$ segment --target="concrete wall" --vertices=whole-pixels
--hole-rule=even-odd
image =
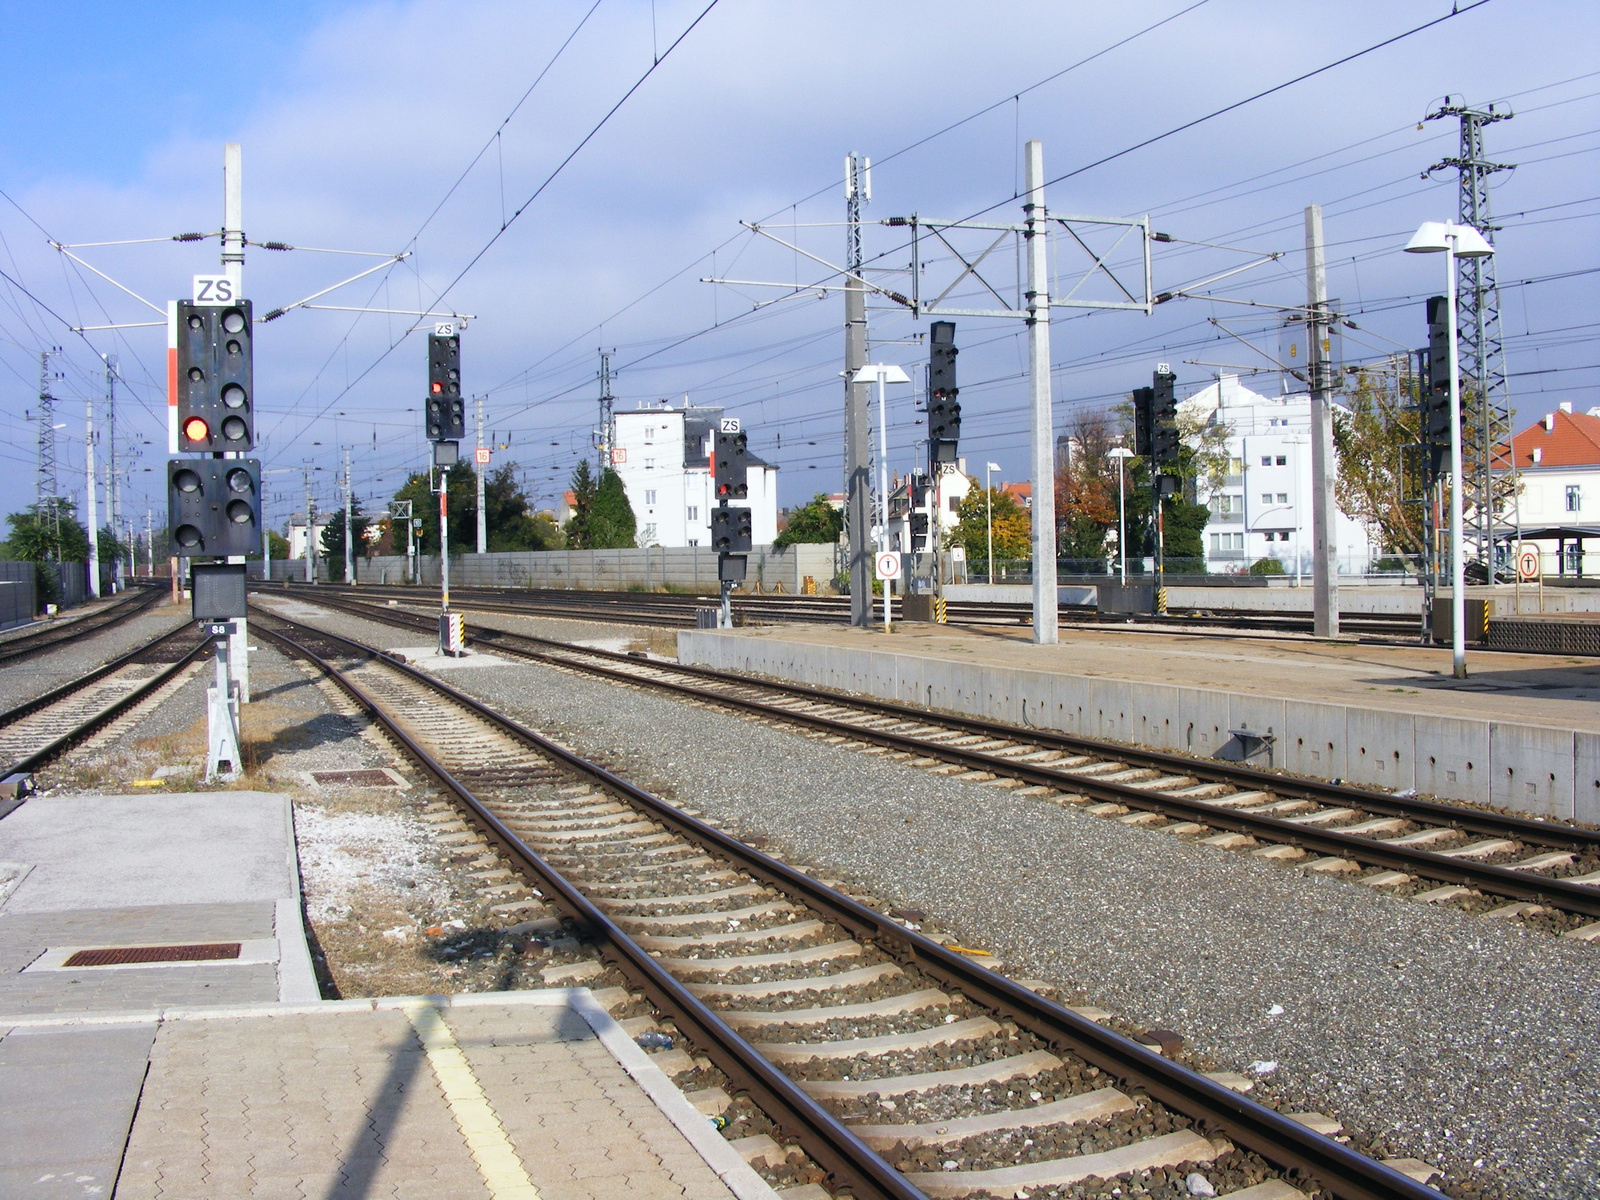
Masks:
[[[450,575],[452,586],[481,586],[623,590],[633,587],[675,587],[713,592],[717,590],[717,553],[709,548],[654,547],[647,549],[492,553],[451,556]],[[833,574],[834,550],[832,545],[796,545],[777,550],[759,546],[749,553],[747,587],[753,588],[759,582],[763,592],[771,592],[779,585],[785,594],[797,594],[805,576],[812,576],[820,590],[826,590]],[[403,582],[407,564],[403,555],[357,560],[358,583]],[[422,583],[433,586],[439,583],[439,557],[422,556],[420,570]]]
[[[677,637],[682,662],[771,676],[800,683],[1078,735],[1139,744],[1210,757],[1241,727],[1274,734],[1273,765],[1302,775],[1397,791],[1411,789],[1445,799],[1490,803],[1534,815],[1600,823],[1600,735],[1513,722],[1455,718],[1308,701],[955,662],[857,646],[827,646],[704,630],[683,631]]]

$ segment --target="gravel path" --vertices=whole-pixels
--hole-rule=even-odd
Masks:
[[[1488,1176],[1510,1195],[1592,1197],[1600,1181],[1600,1057],[1593,1048],[1600,1015],[1600,958],[1594,948],[1446,909],[1436,909],[1240,855],[1179,841],[996,789],[962,783],[710,710],[544,668],[520,665],[447,672],[449,681],[670,798],[693,804],[735,829],[763,834],[794,861],[832,869],[933,915],[965,944],[991,948],[1021,975],[1038,975],[1138,1023],[1178,1030],[1194,1048],[1228,1070],[1276,1061],[1260,1088],[1287,1110],[1314,1109],[1339,1117],[1352,1130],[1454,1171]],[[319,625],[379,644],[402,644],[404,633],[329,613]]]
[[[0,710],[8,709],[57,687],[132,649],[155,636],[189,620],[188,604],[175,607],[159,600],[152,608],[101,630],[71,639],[44,653],[8,664],[0,672]]]

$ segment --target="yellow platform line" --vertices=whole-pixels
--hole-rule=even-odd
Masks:
[[[457,1125],[494,1200],[540,1200],[540,1193],[525,1171],[468,1062],[436,1006],[430,1004],[405,1005],[404,1010],[419,1037]]]

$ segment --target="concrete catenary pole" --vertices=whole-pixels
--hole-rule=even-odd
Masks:
[[[106,390],[107,410],[106,433],[107,455],[106,478],[107,523],[114,532],[120,532],[123,527],[121,500],[121,486],[118,464],[116,427],[115,386],[117,358],[114,354],[103,357],[106,368]],[[121,562],[113,556],[112,581],[114,592],[122,583]],[[127,570],[131,577],[132,567],[130,558]]]
[[[100,595],[100,560],[98,544],[98,533],[97,484],[95,474],[94,450],[93,399],[86,396],[85,400],[86,442],[85,446],[86,484],[85,522],[88,538],[88,589],[91,596],[98,599]]]
[[[346,583],[354,583],[353,557],[352,492],[350,470],[350,451],[345,447],[344,454],[343,489],[344,495],[344,578]]]
[[[846,159],[847,240],[845,295],[845,419],[846,521],[851,599],[851,624],[867,629],[872,624],[872,562],[869,509],[871,487],[869,442],[870,397],[869,384],[855,382],[857,373],[867,362],[867,323],[864,285],[860,278],[862,255],[860,220],[866,189],[864,158],[852,152]]]
[[[1310,378],[1310,431],[1312,454],[1313,577],[1314,635],[1327,638],[1339,636],[1338,568],[1334,494],[1336,463],[1334,455],[1329,370],[1325,341],[1328,316],[1323,247],[1322,213],[1319,204],[1305,208],[1307,275],[1307,337]]]
[[[1026,201],[1024,206],[1026,230],[1029,387],[1031,418],[1033,603],[1033,643],[1054,645],[1058,640],[1058,603],[1054,484],[1054,440],[1050,365],[1048,268],[1047,249],[1048,243],[1041,141],[1031,139],[1026,146]]]
[[[474,455],[474,465],[476,476],[476,551],[479,555],[486,553],[487,535],[485,504],[485,494],[486,466],[480,461],[481,453]],[[484,398],[480,396],[475,398],[476,414],[476,449],[481,452],[485,448],[484,435]]]

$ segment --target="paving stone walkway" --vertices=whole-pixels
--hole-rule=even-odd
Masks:
[[[422,1000],[376,1010],[267,1013],[166,1022],[156,1036],[116,1195],[121,1200],[236,1197],[416,1197],[420,1200],[608,1200],[615,1197],[732,1197],[732,1192],[571,1008],[506,1003],[439,1008]]]

